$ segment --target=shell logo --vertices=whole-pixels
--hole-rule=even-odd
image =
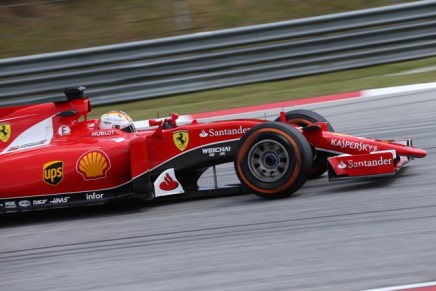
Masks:
[[[106,153],[100,150],[93,150],[83,154],[79,159],[77,163],[76,169],[78,173],[79,173],[83,176],[84,180],[93,180],[105,178],[107,177],[107,173],[111,166],[109,157]]]

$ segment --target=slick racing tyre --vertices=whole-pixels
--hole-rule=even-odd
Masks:
[[[310,110],[300,109],[286,112],[286,122],[289,124],[304,127],[316,122],[328,122],[326,118],[317,113]],[[309,178],[311,179],[319,177],[327,171],[328,164],[327,159],[329,155],[326,152],[316,151],[315,158],[314,158],[312,170]],[[334,130],[330,123],[328,123],[327,126],[329,132],[334,132]],[[280,121],[280,117],[279,117],[274,121]]]
[[[304,136],[296,129],[284,123],[272,122],[267,122],[256,126],[251,129],[243,136],[239,142],[234,164],[236,173],[242,185],[246,187],[255,194],[261,197],[270,199],[287,197],[296,191],[305,183],[309,176],[312,166],[312,151],[310,145]]]

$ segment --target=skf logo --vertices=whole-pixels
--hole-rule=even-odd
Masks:
[[[55,186],[59,184],[62,180],[63,178],[63,174],[64,162],[62,161],[53,161],[43,165],[43,178],[46,183],[50,185]]]
[[[105,152],[98,150],[94,150],[86,153],[81,156],[78,161],[76,166],[76,170],[83,176],[84,180],[94,180],[104,178],[106,179],[107,173],[111,166],[109,158]]]
[[[7,142],[8,141],[11,134],[11,127],[10,123],[0,123],[0,141],[5,142]]]
[[[189,142],[189,135],[188,131],[177,131],[173,133],[173,140],[175,145],[180,151],[184,151],[187,147]]]

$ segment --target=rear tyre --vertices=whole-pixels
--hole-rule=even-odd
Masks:
[[[284,123],[267,122],[256,126],[251,129],[243,136],[239,142],[234,164],[236,173],[241,183],[255,194],[261,197],[270,199],[281,198],[289,196],[300,188],[306,181],[310,174],[312,166],[312,151],[310,145],[302,134],[296,129]]]
[[[293,110],[286,113],[286,123],[296,126],[304,127],[316,122],[327,122],[327,127],[329,132],[334,132],[333,128],[326,118],[319,114],[310,110],[300,109],[298,110]],[[328,164],[327,159],[330,155],[328,153],[320,151],[316,151],[315,158],[313,161],[313,165],[309,179],[318,178],[327,171]],[[280,117],[279,117],[274,121],[280,121]]]

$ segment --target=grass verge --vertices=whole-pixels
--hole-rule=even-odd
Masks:
[[[296,99],[361,90],[430,82],[436,81],[436,57],[370,67],[291,79],[282,81],[268,82],[231,87],[215,90],[211,90],[194,93],[139,101],[121,104],[95,107],[90,116],[97,117],[107,111],[117,109],[123,110],[136,120],[160,117],[173,113],[186,114],[219,110]]]

